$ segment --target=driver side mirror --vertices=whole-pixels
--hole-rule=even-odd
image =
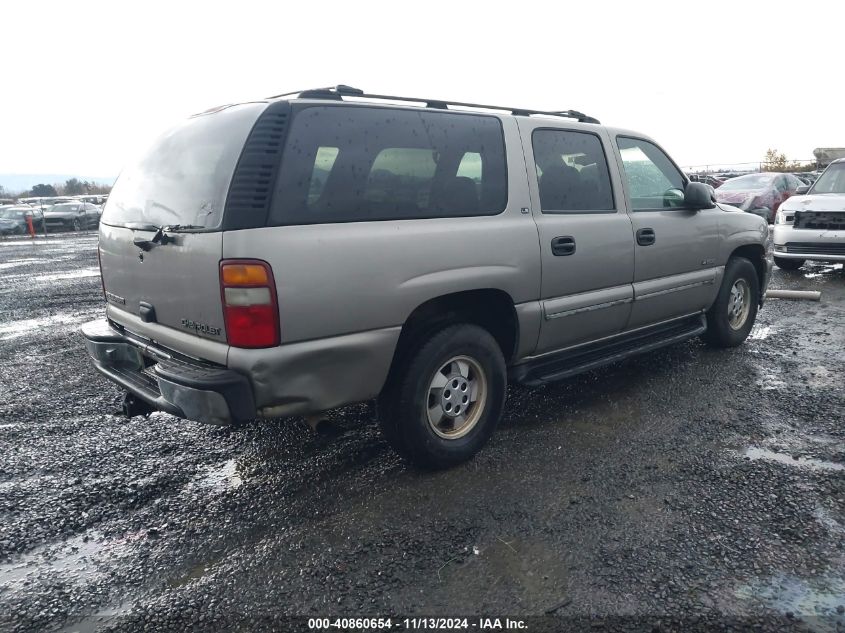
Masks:
[[[802,195],[806,194],[809,190],[810,189],[810,185],[801,185],[796,188],[795,195]]]
[[[708,209],[715,207],[715,191],[708,185],[697,182],[689,182],[686,186],[684,192],[684,206],[690,209]]]

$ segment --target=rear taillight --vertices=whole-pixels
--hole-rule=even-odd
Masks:
[[[220,281],[227,340],[230,346],[245,348],[262,348],[276,346],[280,343],[279,324],[279,314],[274,279],[269,264],[259,260],[222,260],[220,267]]]

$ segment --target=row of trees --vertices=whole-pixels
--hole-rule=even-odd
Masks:
[[[817,168],[815,163],[802,163],[798,161],[788,161],[785,154],[774,149],[768,149],[763,163],[763,170],[771,172],[806,172],[813,171]]]
[[[21,193],[19,197],[47,197],[98,194],[106,194],[110,192],[111,186],[102,185],[92,182],[80,180],[76,178],[71,178],[64,183],[46,184],[37,184],[29,191]],[[4,189],[0,185],[0,198],[3,194]]]

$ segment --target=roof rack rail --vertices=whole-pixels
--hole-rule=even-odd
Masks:
[[[300,98],[319,99],[342,101],[344,97],[355,97],[378,100],[393,101],[399,101],[424,104],[426,108],[445,110],[451,106],[506,111],[518,116],[544,115],[570,118],[585,123],[600,124],[599,120],[576,110],[549,111],[462,102],[374,94],[366,93],[362,90],[345,85],[294,91],[269,97],[268,100],[296,95]]]

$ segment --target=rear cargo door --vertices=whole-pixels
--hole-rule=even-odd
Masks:
[[[156,339],[156,327],[176,328],[194,335],[224,342],[225,332],[219,286],[219,262],[222,250],[222,232],[169,234],[167,244],[154,246],[147,251],[135,245],[135,241],[151,240],[155,232],[102,225],[100,237],[100,252],[104,285],[111,318],[142,335]]]
[[[102,217],[99,244],[103,280],[111,318],[136,333],[161,342],[188,341],[180,350],[190,352],[190,338],[196,338],[225,343],[226,339],[219,281],[219,268],[222,251],[222,218],[230,182],[247,137],[267,103],[253,103],[227,107],[192,117],[163,135],[120,175],[110,195]]]

